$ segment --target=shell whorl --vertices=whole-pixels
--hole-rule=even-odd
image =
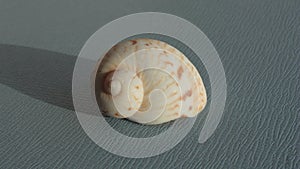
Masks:
[[[96,93],[101,111],[105,114],[111,116],[118,118],[127,118],[138,123],[149,124],[161,124],[182,117],[193,117],[203,110],[206,104],[207,100],[206,92],[200,75],[197,70],[189,60],[179,51],[165,42],[151,39],[136,39],[122,42],[116,45],[105,54],[104,58],[100,61],[97,73],[98,82],[95,87],[100,89]]]

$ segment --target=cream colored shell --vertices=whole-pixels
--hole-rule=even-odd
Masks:
[[[170,45],[164,42],[152,39],[136,39],[122,42],[116,45],[106,53],[103,59],[99,61],[97,70],[96,81],[96,95],[101,110],[104,114],[118,118],[128,118],[129,120],[144,124],[161,124],[182,117],[193,117],[202,111],[206,105],[207,99],[206,91],[201,78],[197,70],[193,65],[181,52]]]

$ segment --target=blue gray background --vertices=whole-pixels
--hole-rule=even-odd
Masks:
[[[300,168],[300,118],[300,0],[265,0],[257,1],[251,0],[229,1],[213,0],[191,1],[120,1],[72,0],[49,1],[33,0],[24,1],[16,0],[0,0],[0,168],[240,168]],[[77,56],[86,40],[103,25],[112,20],[128,14],[147,11],[152,11],[170,13],[186,19],[200,28],[208,37],[214,45],[219,54],[226,73],[228,92],[226,105],[222,120],[213,136],[205,144],[198,144],[197,140],[208,110],[207,108],[200,114],[194,127],[185,139],[172,150],[158,156],[144,159],[132,159],[120,157],[106,152],[91,141],[81,128],[73,108],[71,92],[72,73]],[[164,131],[169,125],[161,125],[149,127],[141,126],[127,121],[107,118],[110,124],[121,133],[136,137],[149,137]],[[209,93],[210,89],[207,75],[201,63],[188,48],[173,39],[156,35],[146,35],[167,41],[177,47],[188,56],[202,74]]]

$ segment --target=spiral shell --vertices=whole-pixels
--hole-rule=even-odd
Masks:
[[[152,39],[135,39],[121,42],[111,48],[99,62],[96,72],[96,76],[95,87],[97,100],[101,111],[106,115],[118,118],[126,118],[137,123],[148,124],[159,124],[174,120],[183,117],[194,117],[204,109],[207,101],[207,97],[204,85],[200,76],[197,70],[193,65],[179,50],[164,42]]]

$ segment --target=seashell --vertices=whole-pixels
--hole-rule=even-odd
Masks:
[[[109,50],[104,56],[102,60],[99,60],[97,65],[95,85],[96,96],[100,110],[106,115],[118,118],[125,118],[138,123],[151,125],[165,123],[183,117],[194,117],[204,109],[207,101],[206,91],[200,75],[197,70],[193,65],[180,51],[168,44],[158,40],[142,38],[120,42]]]

